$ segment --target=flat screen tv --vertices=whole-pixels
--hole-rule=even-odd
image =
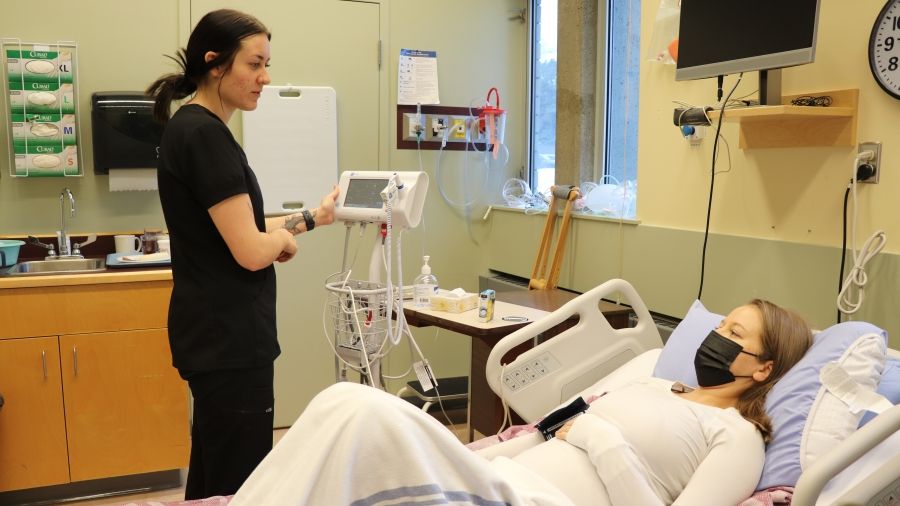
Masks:
[[[814,62],[820,0],[681,0],[676,80],[692,80],[751,71],[764,71]],[[761,103],[765,103],[762,99],[765,90],[761,88]]]

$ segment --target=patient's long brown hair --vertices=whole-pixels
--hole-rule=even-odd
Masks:
[[[762,362],[773,360],[773,368],[767,379],[752,386],[739,397],[736,407],[743,417],[756,425],[767,444],[772,438],[772,426],[771,421],[765,410],[766,397],[773,386],[788,370],[800,360],[812,344],[812,332],[803,318],[766,300],[754,299],[747,304],[757,308],[762,316],[762,350],[758,358]]]

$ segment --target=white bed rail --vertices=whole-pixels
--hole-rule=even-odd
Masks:
[[[820,457],[810,468],[804,470],[796,486],[791,504],[795,506],[813,506],[822,490],[831,479],[873,448],[900,429],[900,405],[896,405],[873,419],[851,435],[839,445]],[[886,463],[879,470],[880,476],[870,476],[865,491],[859,491],[863,496],[863,502],[850,501],[850,497],[845,499],[851,502],[839,502],[839,504],[861,504],[868,501],[872,494],[898,479],[897,456],[893,466]]]
[[[579,296],[545,317],[505,337],[494,346],[487,360],[486,377],[491,388],[526,421],[534,421],[573,395],[590,386],[623,364],[645,351],[662,346],[662,340],[649,312],[632,285],[622,279],[613,279]],[[623,302],[631,306],[638,318],[638,323],[634,328],[613,329],[598,307],[601,299],[615,299],[617,293],[625,297]],[[572,327],[520,355],[504,367],[500,360],[513,348],[534,338],[576,315],[579,321]]]

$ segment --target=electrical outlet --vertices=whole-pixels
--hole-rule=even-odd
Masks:
[[[861,183],[868,183],[877,184],[879,181],[882,169],[881,152],[882,142],[861,142],[858,147],[858,153],[866,151],[872,151],[874,155],[871,160],[863,162],[861,163],[867,163],[874,168],[874,175],[868,179],[859,181]]]
[[[700,145],[706,134],[707,126],[682,125],[680,129],[685,139],[688,140],[692,147]]]

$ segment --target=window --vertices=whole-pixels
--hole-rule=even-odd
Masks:
[[[639,80],[640,26],[640,0],[612,0],[606,23],[607,31],[604,102],[606,106],[606,114],[602,116],[605,123],[602,130],[605,134],[601,153],[603,154],[603,174],[611,175],[621,182],[630,181],[636,183],[637,173],[637,143]]]
[[[554,184],[555,165],[556,117],[557,21],[557,0],[533,0],[533,6],[531,46],[531,107],[529,167],[531,185],[534,190],[545,192]]]
[[[598,105],[597,110],[594,182],[614,183],[622,185],[632,204],[635,200],[637,169],[637,137],[639,70],[640,0],[609,0],[600,4],[598,35],[597,89]],[[532,0],[530,124],[529,131],[529,172],[532,189],[545,193],[555,181],[557,50],[557,16],[558,0]],[[634,218],[634,205],[625,206],[623,216]]]

